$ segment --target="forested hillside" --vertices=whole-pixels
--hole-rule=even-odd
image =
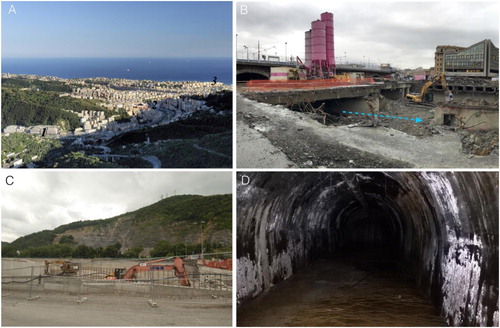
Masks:
[[[78,254],[86,254],[90,256],[121,256],[138,254],[144,249],[149,249],[154,254],[167,253],[162,256],[182,250],[192,253],[201,251],[200,245],[203,240],[204,252],[231,249],[232,240],[231,236],[232,228],[232,198],[230,194],[209,196],[191,195],[182,195],[170,197],[135,211],[123,214],[112,218],[97,220],[78,221],[62,225],[52,230],[44,230],[21,237],[11,243],[3,243],[2,256],[17,256],[16,252],[20,251],[20,256],[33,257],[66,257]]]
[[[75,114],[64,110],[70,110],[76,112],[80,112],[84,110],[93,110],[102,111],[103,107],[98,105],[98,101],[85,99],[77,99],[69,97],[60,97],[60,92],[71,92],[71,87],[61,82],[51,82],[36,80],[12,79],[2,79],[2,129],[9,125],[21,125],[25,126],[38,125],[58,125],[67,129],[74,129],[80,126],[79,117]],[[105,115],[110,116],[111,112],[105,110]]]

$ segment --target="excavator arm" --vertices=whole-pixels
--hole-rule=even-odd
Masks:
[[[139,272],[152,271],[150,270],[164,271],[162,270],[168,271],[173,270],[181,285],[184,286],[190,286],[190,282],[188,276],[188,274],[185,269],[184,263],[182,259],[178,257],[176,257],[173,264],[160,264],[160,262],[165,262],[165,259],[161,259],[153,261],[143,263],[130,267],[127,271],[123,277],[123,279],[130,280],[136,279]]]
[[[421,90],[420,94],[408,94],[407,93],[406,98],[414,102],[422,102],[426,93],[431,86],[439,82],[441,82],[443,89],[447,90],[447,85],[445,76],[443,72],[442,72],[434,77],[429,81],[425,83]]]

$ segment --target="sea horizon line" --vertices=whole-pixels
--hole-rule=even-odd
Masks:
[[[1,60],[8,59],[145,59],[149,60],[154,59],[184,59],[188,60],[193,59],[231,59],[234,57],[214,57],[210,56],[206,57],[201,56],[197,57],[6,57],[2,56]]]

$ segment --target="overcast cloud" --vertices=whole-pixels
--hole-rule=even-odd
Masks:
[[[260,41],[261,50],[271,48],[261,54],[285,56],[285,42],[287,42],[287,57],[298,55],[304,61],[304,32],[310,29],[310,22],[320,18],[320,14],[326,11],[334,13],[334,38],[336,63],[349,62],[391,63],[393,67],[403,68],[430,67],[434,66],[434,53],[437,45],[454,45],[466,47],[485,39],[491,39],[498,48],[499,24],[499,5],[497,1],[479,2],[389,2],[304,1],[300,2],[238,2],[236,6],[237,34],[237,46],[240,58],[245,58],[247,54],[244,45],[248,46],[250,59],[257,50],[257,41]],[[245,15],[241,14],[241,5],[245,5],[248,11]]]
[[[186,194],[197,194],[202,195],[223,194],[232,193],[231,172],[187,172],[179,171],[175,172],[89,171],[85,172],[65,171],[11,171],[3,174],[1,215],[2,225],[2,241],[10,242],[21,236],[46,229],[53,229],[63,224],[81,220],[88,220],[108,218],[144,207],[160,200],[162,195],[167,196]],[[10,186],[5,185],[5,178],[9,175],[14,176],[14,184]]]

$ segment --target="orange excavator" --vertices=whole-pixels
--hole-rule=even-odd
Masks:
[[[115,269],[115,272],[107,275],[105,279],[117,279],[132,280],[137,279],[139,273],[147,271],[162,271],[173,270],[181,285],[190,287],[190,283],[187,272],[184,265],[184,261],[179,257],[175,257],[173,263],[174,264],[161,264],[161,262],[167,262],[167,259],[160,259],[152,261],[140,263],[131,267],[123,274],[126,269]]]
[[[213,259],[211,260],[205,260],[203,261],[205,266],[208,267],[222,269],[227,270],[231,270],[232,272],[232,259],[227,259],[223,260],[217,259]]]

